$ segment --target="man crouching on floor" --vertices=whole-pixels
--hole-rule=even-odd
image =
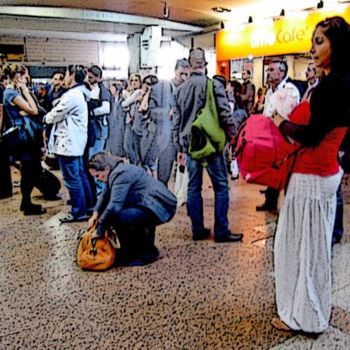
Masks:
[[[160,182],[148,175],[142,168],[129,164],[124,164],[122,160],[114,156],[102,152],[95,155],[89,160],[88,167],[90,174],[108,185],[98,198],[93,214],[88,223],[89,228],[96,224],[96,231],[95,236],[101,237],[109,226],[115,227],[121,248],[120,254],[121,258],[121,265],[140,266],[154,262],[159,257],[159,252],[154,242],[156,226],[160,225],[171,220],[176,211],[176,197]]]

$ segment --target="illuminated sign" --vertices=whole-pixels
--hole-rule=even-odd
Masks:
[[[294,17],[287,17],[274,21],[267,22],[263,24],[258,24],[252,23],[240,28],[219,31],[216,36],[216,49],[217,61],[222,61],[239,58],[274,55],[308,52],[310,50],[312,33],[317,23],[327,17],[338,15],[343,17],[350,23],[350,6],[340,12],[330,11],[314,12],[307,14]]]

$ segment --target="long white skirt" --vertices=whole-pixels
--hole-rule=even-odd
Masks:
[[[337,174],[327,177],[302,174],[292,174],[285,199],[280,213],[274,245],[275,279],[277,310],[279,316],[291,329],[318,333],[323,331],[328,327],[331,311],[331,245],[336,206],[336,192],[341,180],[342,174],[341,169]]]

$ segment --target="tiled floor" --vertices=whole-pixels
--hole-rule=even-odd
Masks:
[[[0,201],[1,220],[0,225],[0,349],[128,349],[164,350],[179,349],[197,350],[232,349],[350,349],[350,236],[348,230],[342,243],[334,247],[334,305],[331,326],[325,333],[317,338],[310,338],[300,335],[276,331],[269,323],[275,312],[272,254],[272,245],[276,216],[272,214],[255,212],[255,206],[263,201],[263,196],[258,193],[259,186],[247,185],[239,181],[230,183],[230,221],[233,232],[244,232],[244,242],[232,244],[215,244],[213,240],[198,242],[191,241],[189,221],[183,206],[169,224],[159,227],[157,231],[157,243],[163,258],[148,267],[133,267],[115,268],[103,273],[83,272],[76,265],[75,256],[79,232],[86,224],[59,225],[59,220],[69,208],[63,204],[67,198],[64,192],[62,201],[46,202],[39,198],[35,200],[48,208],[48,213],[40,217],[26,217],[18,211],[19,203],[18,187],[14,197]],[[213,225],[213,195],[208,181],[205,181],[206,220],[208,227]],[[350,227],[349,216],[350,205],[346,204],[344,217],[346,230]]]

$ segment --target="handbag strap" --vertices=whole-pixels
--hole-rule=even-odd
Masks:
[[[204,109],[205,108],[210,108],[211,105],[213,100],[216,101],[214,100],[213,91],[213,82],[210,78],[209,80],[208,78],[206,86],[207,87],[206,96],[206,101]]]
[[[239,127],[236,134],[232,139],[230,145],[232,152],[235,156],[237,156],[242,152],[243,148],[246,143],[246,139],[244,138],[245,134],[245,130],[244,127],[245,127],[247,123],[248,117]],[[242,134],[242,142],[241,146],[237,149],[236,149],[240,134],[241,136]]]
[[[305,147],[304,145],[300,145],[300,146],[295,149],[295,150],[288,154],[284,157],[281,159],[277,161],[272,164],[272,167],[276,169],[279,169],[282,164],[292,157],[296,156],[301,149]]]

